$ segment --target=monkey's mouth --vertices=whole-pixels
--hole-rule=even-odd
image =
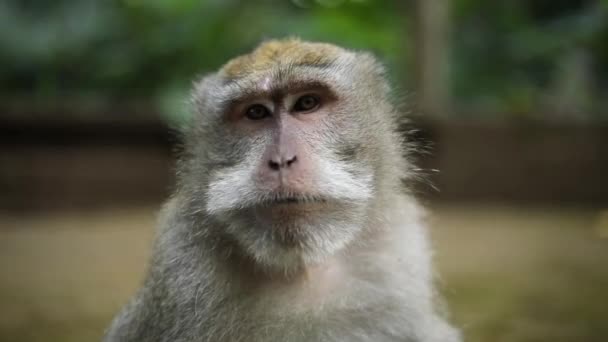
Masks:
[[[293,204],[304,203],[304,200],[294,197],[290,197],[286,198],[283,198],[270,201],[270,204]]]
[[[323,198],[314,196],[278,196],[274,197],[268,198],[260,202],[260,206],[265,207],[270,207],[278,205],[288,205],[292,206],[295,205],[318,204],[324,204],[328,202],[327,198]]]

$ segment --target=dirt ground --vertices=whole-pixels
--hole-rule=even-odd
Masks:
[[[480,342],[523,341],[528,342],[608,342],[608,213],[593,209],[557,207],[553,208],[521,208],[502,206],[444,205],[432,208],[431,224],[438,268],[441,275],[440,285],[452,314],[452,320],[464,330],[467,341]],[[133,292],[141,279],[152,239],[156,207],[139,207],[119,210],[104,210],[69,213],[52,213],[23,216],[12,214],[0,215],[0,341],[49,342],[98,341],[112,316]]]

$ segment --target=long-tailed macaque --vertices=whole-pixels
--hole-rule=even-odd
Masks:
[[[231,60],[218,71],[197,81],[192,94],[195,115],[184,135],[185,150],[179,164],[177,189],[164,208],[148,273],[142,288],[112,323],[104,340],[113,342],[156,341],[255,342],[270,341],[291,342],[316,341],[339,342],[460,342],[459,333],[439,315],[435,298],[431,257],[421,208],[401,181],[414,175],[397,128],[398,112],[392,103],[384,69],[372,55],[327,44],[289,39],[265,42],[252,52]]]

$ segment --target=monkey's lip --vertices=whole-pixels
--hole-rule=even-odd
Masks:
[[[318,204],[323,204],[328,202],[328,200],[324,198],[316,197],[294,196],[279,196],[279,197],[267,199],[258,204],[263,207],[267,207],[279,205],[288,205],[292,206],[295,205]]]

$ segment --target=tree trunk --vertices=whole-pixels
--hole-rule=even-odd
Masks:
[[[418,108],[423,114],[435,117],[447,117],[450,113],[450,102],[451,104],[449,65],[450,60],[449,37],[449,0],[416,0],[414,7],[414,34],[415,50],[414,55],[415,79],[418,96]]]

